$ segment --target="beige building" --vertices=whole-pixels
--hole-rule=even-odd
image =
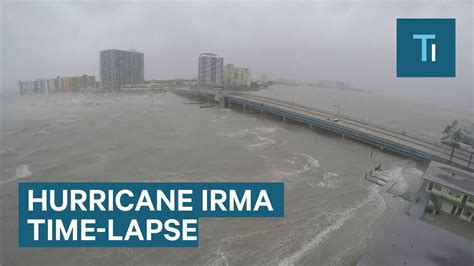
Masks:
[[[250,88],[250,70],[249,68],[237,67],[231,64],[227,64],[224,70],[224,87],[229,88]]]
[[[58,77],[50,79],[39,79],[31,81],[18,81],[18,89],[20,94],[41,93],[68,92],[76,91],[80,89],[87,88],[96,88],[96,83],[95,76],[82,75],[78,77]]]
[[[83,76],[75,77],[64,77],[63,80],[64,87],[64,91],[75,91],[84,88],[95,88],[96,84],[95,76],[81,75]]]

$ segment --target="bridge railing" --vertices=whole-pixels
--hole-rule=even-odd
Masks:
[[[472,154],[466,154],[465,150],[454,149],[454,153],[451,147],[443,145],[439,145],[434,147],[425,146],[430,152],[428,154],[416,149],[404,145],[398,142],[394,142],[388,139],[382,139],[358,130],[343,127],[348,132],[345,134],[350,134],[354,136],[358,136],[357,138],[361,139],[361,136],[367,135],[372,139],[385,143],[384,145],[394,150],[396,147],[400,147],[406,152],[402,152],[407,154],[406,150],[416,150],[420,154],[424,154],[425,158],[429,158],[425,156],[435,156],[441,159],[453,162],[467,168],[472,169],[474,165],[471,161],[472,159]],[[241,102],[241,98],[236,98],[231,95],[226,96],[233,99],[232,102],[239,102],[244,105],[250,106],[258,109],[261,108],[273,108],[273,111],[287,116],[292,114],[285,110],[267,105],[262,102],[258,104],[253,104],[247,100]],[[321,120],[315,117],[309,116],[308,119],[315,119],[321,122]],[[281,101],[292,105],[297,106],[299,105],[285,101]],[[342,128],[342,126],[335,123],[333,126]],[[323,110],[325,114],[333,114],[333,113]],[[274,99],[266,97],[261,97],[268,100],[274,100]],[[309,108],[309,110],[320,110],[316,108]],[[298,116],[305,117],[305,115],[297,114]],[[321,123],[327,124],[326,120]],[[253,102],[258,101],[253,98]],[[405,139],[401,139],[399,140],[408,141]],[[293,118],[298,121],[298,118]],[[415,141],[414,144],[417,144]],[[438,148],[442,147],[442,149]]]
[[[414,134],[406,131],[378,124],[365,120],[343,114],[339,114],[322,109],[305,105],[300,104],[284,100],[272,98],[264,96],[247,93],[244,95],[252,96],[269,100],[278,101],[283,103],[290,104],[301,107],[314,110],[335,117],[347,119],[359,122],[360,123],[371,126],[381,128],[388,131],[410,137],[419,140],[429,143],[443,149],[446,148],[445,145],[437,141],[433,138],[418,134]],[[466,155],[470,155],[471,151],[465,149],[461,147],[462,148],[457,148],[457,152],[462,153]]]

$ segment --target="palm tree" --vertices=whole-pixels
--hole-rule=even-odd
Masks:
[[[458,121],[457,120],[453,120],[452,124],[451,124],[453,128],[456,128],[458,124]]]
[[[448,124],[442,133],[444,134],[444,135],[441,142],[448,145],[452,147],[452,149],[450,157],[450,161],[452,160],[455,148],[461,148],[459,143],[462,139],[463,135],[462,130],[457,128],[458,122],[457,120],[453,120],[451,124]]]
[[[452,128],[452,126],[448,124],[444,130],[442,131],[443,135],[442,139],[444,140],[445,139],[449,136]]]
[[[463,134],[461,130],[459,129],[456,130],[456,131],[452,133],[452,139],[457,142],[460,142],[462,140]]]

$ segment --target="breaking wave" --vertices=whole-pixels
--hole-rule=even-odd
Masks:
[[[408,191],[408,184],[403,174],[403,168],[401,167],[396,167],[396,168],[388,170],[382,171],[380,175],[378,175],[388,180],[393,181],[393,185],[389,188],[390,192],[391,193],[397,195],[401,195]]]
[[[254,132],[251,132],[249,136],[249,139],[255,143],[246,145],[249,147],[259,147],[263,146],[274,145],[275,143],[275,141],[269,138],[263,137]]]
[[[276,127],[258,127],[255,129],[259,132],[266,134],[270,134],[275,132],[278,128]]]
[[[239,138],[244,140],[247,142],[246,146],[252,148],[261,147],[265,147],[276,144],[274,140],[267,137],[261,136],[258,132],[249,130],[250,129],[245,129],[235,132],[227,133],[223,134],[219,134],[219,135],[231,138]]]
[[[329,238],[332,234],[340,228],[362,208],[368,204],[373,203],[378,204],[374,211],[376,213],[372,214],[372,218],[371,222],[373,221],[382,215],[386,207],[385,201],[378,191],[376,186],[372,185],[370,188],[368,197],[362,202],[353,207],[347,209],[341,212],[330,215],[329,220],[331,224],[312,238],[306,243],[298,250],[290,256],[285,258],[280,261],[280,265],[293,265],[297,263],[306,255],[312,250],[319,246],[323,242]]]
[[[270,175],[278,178],[284,180],[286,184],[289,189],[293,189],[295,185],[301,181],[300,177],[306,173],[317,173],[320,166],[319,161],[313,157],[307,154],[299,153],[293,153],[291,157],[277,164],[271,172]]]

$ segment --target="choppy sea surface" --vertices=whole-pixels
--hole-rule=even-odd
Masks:
[[[403,212],[408,203],[404,198],[409,198],[418,188],[424,165],[406,158],[383,152],[373,147],[322,132],[312,132],[305,128],[241,113],[233,110],[214,108],[201,108],[197,105],[182,104],[190,100],[168,93],[147,95],[101,94],[69,94],[18,96],[3,96],[1,109],[0,176],[1,231],[0,264],[5,265],[175,265],[266,265],[353,265],[363,255],[376,227],[390,214]],[[18,249],[17,202],[18,182],[24,181],[125,181],[168,182],[203,181],[231,182],[250,181],[281,181],[285,183],[285,217],[276,219],[237,218],[231,219],[200,219],[200,248],[161,249],[157,248],[86,248]],[[383,167],[382,175],[394,182],[391,191],[364,180],[365,172],[379,164]]]

